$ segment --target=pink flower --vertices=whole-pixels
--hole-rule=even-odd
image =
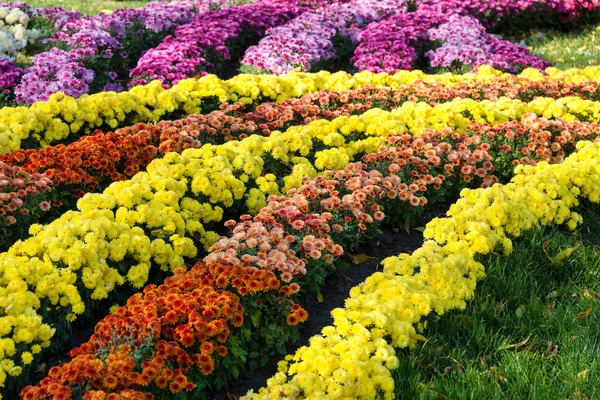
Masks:
[[[298,229],[302,229],[305,225],[304,221],[300,220],[295,220],[297,221],[293,221],[291,225],[292,225],[293,228]]]
[[[39,206],[42,211],[46,212],[50,210],[51,209],[51,205],[50,202],[46,201],[42,201]]]

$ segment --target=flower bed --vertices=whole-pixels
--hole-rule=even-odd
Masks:
[[[329,119],[367,111],[375,105],[383,110],[392,110],[407,101],[424,101],[430,104],[445,102],[455,98],[496,99],[499,94],[527,100],[541,94],[546,94],[556,97],[560,94],[594,97],[596,83],[567,84],[562,81],[522,81],[517,85],[509,80],[497,78],[490,82],[482,84],[471,81],[462,82],[455,88],[423,82],[418,84],[403,85],[395,89],[366,87],[358,90],[341,92],[325,91],[307,95],[301,98],[285,100],[278,104],[262,103],[253,111],[247,112],[249,107],[241,103],[222,104],[219,110],[206,115],[192,115],[183,120],[171,121],[162,121],[155,125],[141,123],[106,134],[98,132],[67,145],[50,146],[39,150],[20,150],[0,156],[0,162],[23,168],[27,173],[43,173],[52,180],[53,191],[29,193],[21,198],[28,204],[51,203],[51,210],[44,208],[40,214],[37,207],[8,209],[9,200],[5,203],[3,235],[0,250],[5,251],[18,239],[24,239],[32,222],[45,224],[67,210],[75,208],[76,201],[86,193],[102,190],[112,182],[129,178],[146,167],[151,160],[170,151],[178,152],[207,143],[218,144],[235,139],[243,139],[252,134],[269,135],[274,129],[283,130],[293,125],[306,124],[319,119]],[[4,187],[9,187],[12,179],[8,179]],[[31,216],[29,211],[36,211]]]
[[[139,173],[132,180],[113,184],[100,195],[85,196],[78,204],[80,212],[67,214],[46,227],[32,226],[33,237],[14,246],[0,258],[13,282],[18,281],[19,266],[26,265],[36,272],[35,292],[27,290],[18,292],[22,301],[14,304],[7,313],[16,316],[30,309],[27,324],[40,327],[25,340],[18,335],[9,340],[17,343],[21,352],[29,352],[24,343],[31,339],[38,346],[47,346],[51,330],[41,322],[49,319],[56,321],[72,320],[88,306],[105,297],[116,287],[128,281],[134,287],[142,287],[151,275],[183,266],[186,258],[194,258],[198,253],[197,243],[211,244],[216,236],[202,226],[221,219],[224,211],[243,210],[258,211],[265,203],[265,195],[296,187],[305,175],[314,175],[316,169],[342,169],[356,154],[376,152],[388,132],[404,132],[407,128],[419,134],[428,126],[455,126],[463,133],[469,119],[459,116],[468,109],[474,119],[493,111],[495,120],[518,117],[530,109],[541,113],[556,108],[555,104],[568,104],[582,115],[587,103],[579,99],[553,100],[540,98],[526,106],[521,102],[501,101],[494,103],[459,99],[434,107],[407,103],[391,113],[373,109],[359,117],[339,117],[330,122],[317,121],[304,127],[292,127],[283,133],[273,133],[268,137],[252,136],[239,142],[233,141],[218,146],[208,145],[196,150],[187,150],[180,156],[172,152],[148,165],[148,173]],[[417,196],[428,184],[439,185],[442,174],[414,183],[415,187],[395,190],[396,195],[414,205],[424,205],[428,197]],[[483,165],[470,167],[460,165],[464,182],[486,177],[479,169],[490,170]],[[42,319],[31,311],[47,303],[54,311]],[[485,163],[489,158],[474,156],[473,160]],[[67,266],[69,270],[56,268],[54,263]],[[415,116],[422,118],[420,123],[413,124]],[[13,332],[22,332],[18,325],[14,325]],[[492,181],[488,179],[481,182],[488,186]],[[442,146],[451,160],[450,151]],[[426,153],[428,160],[434,155]],[[503,148],[508,153],[513,149]]]
[[[220,56],[225,59],[231,58],[229,48],[236,45],[246,48],[248,44],[234,44],[235,41],[246,41],[255,36],[262,36],[267,29],[281,24],[309,9],[299,6],[299,1],[295,0],[278,1],[268,0],[261,0],[256,3],[238,6],[196,17],[193,21],[176,29],[173,35],[164,40],[160,45],[144,54],[140,59],[136,67],[130,73],[132,84],[136,85],[145,84],[153,80],[161,80],[165,89],[182,80],[204,72],[210,67],[214,67]]]
[[[496,127],[475,123],[472,128],[476,135],[450,135],[450,131],[428,132],[418,136],[398,135],[388,137],[389,147],[381,147],[376,153],[365,155],[363,164],[352,164],[343,170],[328,172],[313,180],[305,179],[300,187],[289,192],[289,197],[271,196],[267,205],[254,217],[242,216],[239,223],[232,221],[225,223],[231,230],[231,236],[220,238],[210,249],[210,253],[188,273],[178,272],[174,282],[183,282],[187,279],[202,279],[209,287],[205,291],[226,290],[243,304],[237,326],[244,326],[238,331],[226,329],[219,341],[224,348],[216,360],[210,357],[219,345],[202,331],[190,330],[191,338],[186,341],[184,334],[187,319],[165,316],[157,324],[163,325],[164,334],[149,334],[146,330],[126,328],[128,323],[118,332],[107,333],[104,327],[130,320],[132,313],[146,310],[151,303],[147,300],[144,307],[138,306],[143,298],[136,295],[118,312],[99,324],[90,342],[72,352],[74,360],[53,370],[40,386],[27,388],[22,395],[26,398],[40,398],[59,391],[76,393],[82,378],[100,392],[88,392],[105,395],[110,393],[160,396],[161,390],[202,390],[207,383],[222,382],[244,363],[246,356],[255,348],[265,352],[288,339],[291,329],[275,344],[262,342],[261,336],[254,334],[244,339],[244,327],[251,332],[260,327],[270,332],[282,323],[294,326],[307,317],[300,306],[261,296],[271,290],[287,298],[300,290],[316,292],[329,270],[333,258],[373,235],[383,218],[403,219],[428,202],[443,199],[439,194],[453,187],[482,186],[496,189],[494,171],[509,172],[497,162],[496,151],[502,152],[516,163],[540,160],[561,161],[568,135],[562,128],[569,123],[532,117],[525,122],[526,129],[515,122]],[[165,355],[148,363],[137,374],[134,359],[139,352],[165,346],[172,334],[180,342],[178,362],[184,364],[172,374],[163,372]],[[112,361],[105,356],[117,352],[131,365],[130,373],[121,376],[112,374],[110,381],[97,378],[102,371],[74,380],[68,376],[70,370],[103,361],[110,372]],[[505,147],[498,133],[503,133],[528,148],[544,149],[525,161]],[[330,388],[321,390],[322,385],[313,378],[313,384],[296,392],[278,388],[280,395],[319,393],[334,396],[336,392]],[[285,318],[271,320],[251,306],[266,303],[271,314],[276,308]],[[251,287],[251,281],[237,275],[235,267],[244,269],[245,273],[266,280]],[[392,343],[396,346],[404,346],[420,337],[413,331]],[[360,397],[372,396],[378,385],[389,393],[389,385],[382,381],[375,383],[374,389],[362,389]],[[440,310],[440,304],[425,305],[420,315],[427,314],[431,309]],[[204,305],[190,298],[195,302],[181,312],[188,313]],[[439,285],[432,288],[441,300],[448,297]],[[144,296],[154,300],[154,286],[148,286]],[[169,293],[173,284],[171,278],[159,290]],[[345,325],[337,329],[344,336],[352,329]],[[361,323],[368,326],[372,320],[365,314]],[[216,311],[204,316],[209,318],[222,316]],[[385,361],[388,366],[394,366],[391,354]],[[342,390],[335,381],[324,383]],[[172,294],[167,306],[178,299]],[[202,324],[212,324],[211,319],[202,319]],[[260,185],[270,185],[268,176]],[[340,312],[333,312],[337,324]],[[219,326],[227,326],[228,322],[222,319]],[[197,290],[193,283],[186,291]],[[322,366],[317,370],[327,378]],[[176,380],[178,371],[185,376]],[[124,350],[120,343],[130,343]],[[231,355],[227,348],[236,349]],[[558,156],[548,155],[554,150]],[[422,268],[419,276],[427,273]],[[343,376],[352,377],[352,371]],[[332,351],[329,347],[320,350]]]
[[[13,85],[8,86],[4,104],[9,104],[14,101],[24,104],[47,100],[51,94],[61,91],[68,95],[76,97],[86,93],[94,93],[106,90],[123,90],[129,74],[143,51],[155,46],[178,26],[189,22],[198,14],[209,12],[209,7],[226,7],[230,5],[230,0],[196,2],[183,0],[174,2],[153,2],[136,9],[121,9],[111,13],[100,13],[94,16],[88,16],[61,8],[33,9],[22,3],[12,4],[7,18],[21,20],[19,39],[12,40],[9,55],[14,58],[20,52],[33,58]],[[27,30],[27,23],[40,28]]]

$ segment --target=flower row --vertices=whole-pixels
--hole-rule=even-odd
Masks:
[[[77,99],[59,94],[54,95],[46,102],[39,102],[28,108],[19,107],[15,108],[5,107],[0,110],[0,154],[24,148],[42,146],[66,140],[73,141],[77,138],[74,134],[84,135],[98,128],[108,130],[141,122],[154,121],[170,116],[178,116],[211,111],[224,101],[239,101],[246,104],[255,104],[270,100],[278,101],[325,89],[340,91],[359,88],[367,85],[393,88],[403,84],[411,84],[418,80],[435,81],[452,87],[459,82],[483,82],[495,79],[516,79],[491,69],[482,67],[477,74],[453,75],[426,75],[419,71],[402,71],[393,75],[362,72],[352,76],[346,73],[289,74],[275,77],[269,76],[240,75],[225,82],[211,75],[195,80],[184,80],[166,91],[158,82],[138,87],[122,93],[106,92],[81,97]],[[550,87],[558,85],[553,81],[563,79],[567,82],[600,81],[600,68],[589,67],[582,70],[570,70],[565,72],[554,69],[548,69],[549,78],[534,70],[525,70],[519,77],[539,81],[538,88],[545,83]]]
[[[453,309],[464,309],[467,300],[473,297],[477,280],[484,276],[484,266],[476,260],[476,256],[500,249],[509,254],[513,246],[509,236],[516,237],[538,225],[565,224],[573,230],[582,218],[572,210],[582,197],[596,203],[600,202],[600,170],[596,167],[600,161],[600,143],[581,142],[577,145],[578,151],[566,159],[562,164],[550,165],[546,163],[516,169],[516,175],[508,185],[495,185],[486,189],[464,190],[459,200],[451,207],[447,218],[435,219],[428,224],[424,234],[429,240],[411,255],[405,254],[383,260],[384,271],[376,273],[359,286],[352,289],[344,309],[333,309],[334,326],[323,327],[322,333],[312,338],[309,346],[305,346],[279,364],[279,372],[257,393],[250,392],[245,399],[294,398],[393,398],[394,382],[390,371],[399,366],[394,348],[413,346],[425,339],[419,332],[426,317],[434,311],[438,315]]]

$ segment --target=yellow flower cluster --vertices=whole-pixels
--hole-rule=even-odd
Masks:
[[[485,82],[497,77],[507,77],[512,76],[486,67],[481,67],[476,74],[453,75],[449,73],[440,75],[428,75],[420,71],[400,71],[394,74],[375,74],[365,71],[353,75],[343,72],[294,73],[278,76],[239,75],[225,82],[212,74],[198,79],[186,79],[171,88],[164,90],[158,80],[122,93],[105,92],[73,98],[60,93],[52,95],[48,101],[35,103],[30,108],[20,107],[5,107],[0,110],[0,154],[19,149],[23,140],[31,139],[43,146],[65,139],[71,133],[86,134],[105,124],[112,128],[140,122],[156,121],[166,114],[175,111],[186,114],[199,113],[204,103],[217,98],[218,102],[237,101],[250,104],[268,100],[278,101],[325,89],[341,91],[355,89],[368,85],[392,88],[422,80],[451,86],[457,82],[473,80]],[[588,67],[584,69],[572,69],[565,71],[549,68],[546,76],[533,69],[527,69],[518,76],[532,80],[551,79],[561,79],[569,82],[600,81],[600,67]]]
[[[558,118],[570,121],[595,122],[600,122],[600,103],[575,97],[566,97],[558,99],[553,99],[545,97],[539,97],[528,103],[520,100],[503,97],[494,102],[487,100],[479,101],[457,98],[452,101],[432,106],[423,102],[406,102],[400,107],[392,111],[391,114],[398,116],[412,134],[420,134],[425,128],[442,129],[447,126],[460,131],[472,121],[476,121],[499,124],[512,120],[519,120],[524,114],[531,113],[551,119]]]
[[[574,229],[581,217],[570,210],[578,204],[578,198],[584,197],[595,203],[600,202],[600,143],[580,142],[577,146],[578,150],[561,164],[550,165],[544,162],[531,166],[518,166],[514,179],[507,185],[495,185],[487,189],[463,190],[460,199],[451,207],[447,218],[436,218],[428,224],[424,234],[428,241],[411,255],[405,254],[383,260],[384,271],[373,275],[360,285],[352,289],[345,308],[333,310],[334,325],[324,328],[321,335],[311,338],[309,346],[305,346],[279,364],[279,372],[267,381],[267,386],[257,393],[249,392],[244,399],[321,399],[325,398],[348,399],[393,398],[394,384],[390,371],[399,365],[393,347],[413,346],[420,340],[426,339],[418,333],[422,318],[432,311],[441,314],[452,309],[462,309],[473,296],[477,280],[484,276],[484,266],[475,260],[475,255],[500,250],[507,254],[512,251],[510,236],[518,236],[535,226],[566,223],[569,228]]]

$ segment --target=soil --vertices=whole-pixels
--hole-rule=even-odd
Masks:
[[[350,289],[362,282],[369,276],[378,271],[383,271],[380,262],[387,257],[405,253],[410,253],[421,246],[423,242],[422,232],[412,228],[408,233],[402,230],[394,229],[386,229],[379,237],[360,247],[354,254],[363,254],[374,258],[356,265],[354,265],[349,257],[349,266],[338,270],[328,277],[321,292],[323,296],[323,301],[319,302],[316,295],[300,303],[307,311],[310,318],[300,327],[300,340],[287,348],[289,354],[293,353],[300,347],[309,343],[309,338],[321,332],[322,328],[333,323],[330,313],[333,309],[344,306],[345,299],[348,298]],[[266,385],[266,381],[277,372],[277,363],[285,357],[281,356],[272,358],[266,366],[256,371],[247,370],[240,373],[239,379],[228,387],[208,395],[208,400],[232,400],[244,395],[251,389],[255,391]],[[430,208],[412,225],[415,227],[424,226],[428,221],[435,217],[444,215],[447,210],[447,206],[437,205]]]

